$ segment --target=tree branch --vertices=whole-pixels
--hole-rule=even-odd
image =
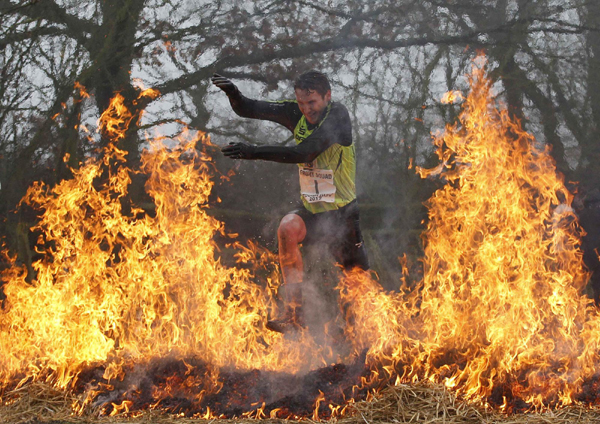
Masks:
[[[65,9],[56,4],[53,0],[47,0],[31,2],[27,5],[16,8],[14,4],[9,0],[0,0],[0,11],[5,13],[13,10],[22,15],[34,20],[44,20],[52,24],[64,26],[66,30],[65,34],[70,36],[86,47],[88,43],[88,38],[86,35],[91,33],[97,26],[94,22],[86,19],[82,19],[67,13]]]
[[[297,46],[268,50],[262,50],[246,54],[227,55],[218,59],[210,65],[191,73],[179,77],[156,86],[164,94],[174,92],[195,85],[197,81],[208,78],[214,73],[229,68],[270,62],[276,60],[291,59],[314,54],[346,49],[365,48],[375,48],[385,50],[391,50],[415,46],[436,45],[456,45],[473,44],[483,47],[495,44],[491,42],[481,41],[481,36],[494,34],[508,31],[516,25],[522,25],[535,21],[535,19],[516,19],[497,26],[482,30],[473,30],[462,34],[437,37],[429,36],[393,39],[389,40],[364,36],[355,36],[339,35],[326,39],[302,44]],[[552,33],[582,33],[586,28],[579,27],[571,30],[564,28],[531,28],[526,31],[529,33],[541,32]]]
[[[31,31],[19,32],[12,34],[0,39],[0,49],[4,49],[8,45],[32,39],[43,36],[51,35],[60,35],[66,33],[62,29],[54,27],[41,27]]]

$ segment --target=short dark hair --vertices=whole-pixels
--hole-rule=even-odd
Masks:
[[[298,89],[303,90],[311,91],[315,91],[321,95],[321,96],[325,96],[327,92],[331,90],[331,86],[329,81],[327,77],[324,73],[314,70],[310,70],[305,72],[297,77],[294,83],[294,90]]]

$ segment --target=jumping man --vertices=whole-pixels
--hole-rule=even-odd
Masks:
[[[278,228],[279,257],[283,280],[283,285],[280,290],[285,306],[284,313],[266,323],[269,329],[279,332],[295,331],[304,326],[302,310],[303,264],[299,245],[319,243],[327,246],[335,259],[347,270],[357,266],[368,270],[368,261],[359,226],[359,212],[356,200],[355,178],[356,164],[350,117],[346,108],[341,104],[331,100],[331,87],[327,77],[323,73],[312,70],[301,75],[295,80],[294,87],[296,100],[288,100],[275,102],[247,99],[230,80],[215,73],[211,79],[212,83],[225,92],[235,113],[242,117],[273,121],[284,126],[294,134],[296,146],[258,146],[240,142],[231,144],[221,149],[225,156],[234,159],[257,159],[298,164],[301,190],[301,205],[283,217]]]

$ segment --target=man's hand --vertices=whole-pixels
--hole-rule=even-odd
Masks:
[[[216,86],[222,90],[229,96],[233,95],[239,92],[238,88],[233,83],[232,81],[225,77],[215,73],[211,78],[211,82]]]
[[[256,146],[241,142],[235,143],[229,143],[229,145],[222,148],[221,150],[225,156],[234,159],[254,159],[255,147]]]

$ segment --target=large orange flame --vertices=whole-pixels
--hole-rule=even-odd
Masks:
[[[575,395],[581,395],[584,382],[594,376],[598,357],[599,323],[597,313],[583,293],[587,277],[579,244],[580,231],[570,204],[572,197],[558,175],[548,149],[537,149],[535,140],[510,119],[506,111],[495,109],[490,83],[480,62],[470,76],[471,90],[457,124],[447,127],[445,133],[434,139],[442,165],[434,170],[418,170],[422,176],[442,176],[448,183],[428,201],[429,219],[423,238],[425,247],[424,278],[417,290],[409,296],[384,293],[365,275],[351,274],[340,285],[342,297],[351,307],[354,320],[351,333],[357,346],[369,346],[371,361],[386,363],[390,376],[398,375],[401,380],[428,379],[442,383],[471,399],[483,402],[491,400],[507,408],[518,399],[534,408],[572,404]]]
[[[210,158],[193,147],[200,140],[206,141],[203,134],[194,137],[182,138],[177,149],[168,149],[156,142],[142,157],[142,171],[149,176],[146,187],[156,206],[154,218],[137,209],[125,214],[120,201],[126,196],[131,172],[125,165],[125,152],[112,145],[107,147],[102,160],[91,160],[73,173],[75,177],[49,189],[40,183],[31,187],[23,201],[44,212],[40,221],[33,230],[41,234],[38,246],[44,257],[32,265],[36,273],[33,285],[26,282],[26,270],[16,264],[4,274],[6,301],[0,313],[0,381],[7,384],[17,378],[25,381],[41,378],[60,388],[72,387],[83,368],[103,363],[105,380],[122,378],[122,367],[129,362],[138,362],[165,356],[196,357],[211,365],[205,379],[216,378],[210,371],[225,366],[241,369],[285,370],[289,372],[312,368],[325,362],[320,348],[307,335],[291,341],[265,329],[267,314],[274,307],[271,288],[278,285],[276,274],[259,286],[253,281],[251,268],[233,268],[225,266],[215,256],[214,234],[223,230],[223,224],[206,214],[207,200],[213,184],[210,177]],[[115,97],[109,113],[103,115],[103,125],[119,138],[131,118],[120,95]],[[237,245],[239,261],[258,260],[264,253]],[[216,392],[220,388],[216,382],[211,385]]]

